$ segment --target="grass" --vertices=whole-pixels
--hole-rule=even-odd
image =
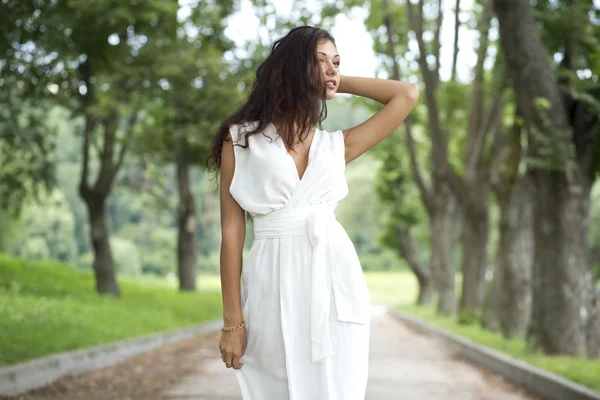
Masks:
[[[372,304],[411,304],[416,300],[417,296],[418,288],[416,279],[410,271],[401,270],[403,271],[383,272],[365,272],[365,277],[369,289]]]
[[[191,325],[219,318],[222,312],[219,287],[212,282],[207,285],[202,285],[197,293],[179,293],[173,284],[159,280],[142,278],[134,280],[119,279],[122,296],[118,298],[97,295],[94,290],[94,280],[91,274],[81,272],[73,267],[52,261],[44,262],[31,262],[0,255],[0,365],[11,364],[53,353],[103,344],[118,340]]]

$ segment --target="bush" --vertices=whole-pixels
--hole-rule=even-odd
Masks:
[[[474,325],[478,323],[479,319],[480,319],[478,314],[474,311],[469,309],[464,309],[459,312],[457,322],[458,320],[458,324],[463,325]]]

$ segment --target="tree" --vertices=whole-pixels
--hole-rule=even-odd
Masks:
[[[531,198],[532,187],[523,167],[525,162],[523,145],[522,118],[515,112],[512,127],[505,128],[501,122],[498,127],[505,137],[506,147],[499,168],[495,168],[496,172],[492,177],[492,185],[500,210],[499,233],[500,237],[496,253],[493,278],[487,290],[482,319],[483,327],[493,330],[500,330],[507,339],[515,336],[524,337],[530,322],[531,308],[531,297],[533,253],[533,205]]]
[[[91,242],[94,253],[94,268],[97,292],[118,295],[120,291],[116,281],[114,263],[111,253],[106,212],[106,201],[111,192],[113,183],[124,161],[136,122],[140,114],[144,94],[156,83],[152,79],[151,65],[174,32],[175,26],[171,23],[178,7],[176,3],[166,3],[156,0],[143,2],[87,1],[76,0],[68,2],[42,2],[21,4],[17,1],[7,1],[4,6],[14,18],[8,28],[13,34],[12,45],[15,49],[14,66],[23,72],[20,76],[29,85],[54,94],[53,101],[69,107],[73,116],[83,118],[82,164],[79,191],[88,209]],[[95,183],[89,183],[90,175],[96,171]]]
[[[181,27],[177,37],[165,51],[165,55],[157,64],[157,73],[162,83],[155,95],[155,100],[150,109],[152,120],[138,146],[138,150],[143,154],[154,154],[158,163],[173,162],[175,167],[178,197],[177,215],[178,225],[177,247],[178,273],[180,290],[189,291],[196,289],[197,249],[197,227],[196,208],[191,179],[193,167],[204,162],[209,145],[218,125],[232,111],[231,104],[237,103],[240,98],[239,84],[243,81],[236,64],[227,64],[223,55],[234,47],[226,37],[224,21],[234,10],[234,2],[211,1],[197,3],[188,9],[189,15],[179,22]]]
[[[528,174],[535,189],[533,196],[536,206],[534,212],[533,312],[530,336],[532,343],[550,354],[576,354],[584,352],[589,341],[587,333],[592,301],[591,290],[593,286],[587,258],[587,224],[590,191],[595,173],[598,145],[598,136],[588,129],[582,129],[573,123],[573,108],[571,103],[571,113],[567,114],[560,90],[548,60],[548,53],[542,41],[529,2],[525,0],[494,1],[494,6],[500,25],[500,38],[510,77],[517,96],[517,101],[527,129],[530,158],[528,165]],[[587,317],[582,318],[582,310],[586,310]]]
[[[436,89],[439,82],[439,41],[442,14],[438,11],[432,19],[425,18],[421,12],[415,15],[408,1],[405,8],[392,2],[384,1],[371,1],[371,14],[365,23],[374,38],[374,51],[384,56],[384,69],[395,79],[406,79],[413,75],[412,62],[416,60],[426,82],[425,99],[427,106],[427,127],[431,140],[430,158],[432,175],[426,178],[421,166],[417,160],[413,135],[413,123],[410,117],[404,124],[410,157],[410,165],[414,179],[419,189],[419,194],[429,219],[431,234],[431,270],[435,288],[439,294],[437,308],[440,313],[450,315],[456,313],[455,274],[455,245],[458,238],[459,214],[458,203],[448,183],[448,148],[446,134],[441,130],[436,98]],[[408,226],[398,225],[396,232],[397,237],[396,245],[402,245],[407,250],[414,247],[410,233],[405,230]],[[409,50],[408,40],[410,28],[414,31],[419,43],[420,56],[413,55]],[[433,34],[433,55],[427,50],[423,38],[423,22],[427,22],[427,34]],[[435,60],[436,65],[432,70],[425,59],[429,56]],[[336,6],[332,4],[325,10],[335,15]],[[408,25],[402,22],[407,16],[410,22],[416,23]],[[391,237],[385,241],[391,245]],[[407,67],[401,72],[401,65]],[[382,22],[386,30],[381,30]],[[424,279],[429,275],[421,274]],[[418,11],[422,10],[422,1]],[[346,7],[358,4],[352,3]],[[424,266],[420,271],[426,271]],[[403,58],[397,54],[404,54]]]
[[[386,243],[391,244],[395,241],[398,251],[406,260],[417,279],[419,286],[417,304],[424,305],[432,302],[435,291],[434,279],[430,265],[425,265],[419,260],[415,251],[415,247],[410,228],[416,224],[415,214],[402,206],[407,203],[404,199],[406,173],[400,172],[397,176],[393,176],[392,180],[388,182],[388,194],[380,190],[380,196],[389,200],[396,200],[395,208],[390,218]],[[401,80],[401,74],[395,48],[394,37],[396,30],[393,22],[388,0],[382,0],[383,20],[386,33],[388,55],[392,63],[392,79]],[[404,123],[404,127],[408,136],[406,140],[411,157],[410,166],[414,175],[418,178],[420,173],[416,159],[415,147],[412,136],[413,120],[410,115]],[[393,164],[394,156],[389,154],[384,165],[391,171],[403,171],[399,159]],[[424,188],[421,188],[421,197],[425,192]],[[394,235],[396,240],[392,239]]]
[[[403,158],[401,148],[405,145],[399,141],[391,143],[381,150],[383,161],[378,173],[377,193],[384,203],[388,204],[391,211],[383,234],[382,241],[388,247],[398,252],[400,256],[404,258],[417,279],[419,289],[416,304],[427,305],[433,303],[435,291],[434,282],[430,265],[422,261],[412,236],[412,230],[422,218],[423,210],[417,199],[416,187],[412,183],[412,177],[407,160]]]
[[[450,182],[462,205],[464,224],[462,235],[462,252],[463,256],[462,269],[463,277],[460,306],[461,310],[476,311],[480,310],[483,300],[485,285],[485,274],[487,266],[487,248],[489,233],[489,205],[490,179],[496,164],[494,158],[500,151],[500,142],[493,128],[502,117],[503,98],[501,85],[496,85],[497,93],[490,103],[486,102],[484,65],[487,55],[489,40],[488,35],[491,18],[491,0],[483,2],[481,14],[478,22],[479,42],[469,105],[462,175],[456,174],[452,168],[449,172]],[[489,105],[485,111],[486,103]]]
[[[456,81],[456,58],[459,50],[454,48],[451,80],[444,83],[440,82],[439,34],[442,21],[442,1],[428,3],[428,10],[435,10],[429,20],[424,18],[424,2],[419,0],[416,7],[410,1],[406,2],[410,27],[415,35],[419,50],[418,63],[425,86],[425,98],[428,111],[428,128],[431,134],[432,148],[432,163],[431,191],[427,188],[419,173],[414,173],[433,222],[438,222],[432,229],[434,252],[438,243],[456,243],[456,233],[443,228],[440,221],[460,217],[463,223],[460,230],[462,245],[462,287],[460,305],[461,311],[474,312],[480,309],[483,301],[487,263],[489,222],[489,201],[490,183],[497,167],[503,143],[495,128],[502,119],[503,99],[502,74],[494,73],[493,89],[495,93],[489,102],[485,88],[491,86],[486,82],[484,69],[489,43],[488,35],[492,11],[490,1],[483,1],[478,16],[477,29],[479,36],[474,78],[470,85],[469,107],[466,117],[467,121],[462,152],[462,163],[453,162],[449,152],[449,135],[445,126],[453,126],[456,133],[460,133],[459,115],[465,115],[456,106],[461,87]],[[436,201],[445,202],[449,197],[457,203],[435,205]],[[454,104],[443,102],[444,97],[455,98]],[[455,26],[455,46],[458,41],[459,26]],[[434,37],[429,46],[425,39],[427,35]],[[456,2],[456,12],[460,11],[460,2]],[[447,272],[446,279],[451,275]]]
[[[430,223],[432,250],[431,261],[439,297],[437,309],[440,314],[451,315],[456,312],[455,275],[454,252],[460,231],[460,210],[458,200],[450,184],[451,166],[448,159],[448,134],[442,127],[437,93],[440,82],[439,72],[440,66],[440,39],[442,19],[441,0],[436,3],[434,16],[429,20],[425,18],[423,11],[423,1],[419,0],[416,10],[410,1],[405,2],[409,26],[416,36],[419,53],[416,57],[425,87],[424,96],[427,107],[427,127],[431,140],[431,168],[430,185],[427,184],[416,160],[414,141],[411,131],[407,129],[407,135],[413,173],[424,205],[429,217]],[[427,46],[424,39],[426,32],[433,34],[432,46]]]

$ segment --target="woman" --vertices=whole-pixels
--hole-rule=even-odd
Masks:
[[[355,249],[343,228],[335,219],[334,209],[348,191],[345,175],[345,165],[376,145],[392,133],[405,119],[416,103],[419,93],[416,85],[387,80],[340,76],[340,60],[333,37],[325,30],[306,26],[296,28],[274,43],[271,53],[257,71],[255,82],[246,103],[220,126],[209,161],[213,169],[220,172],[221,216],[222,229],[221,270],[224,327],[219,344],[225,367],[235,369],[244,400],[364,400],[367,380],[370,309],[369,295]],[[362,124],[343,131],[329,132],[317,128],[326,114],[325,101],[333,98],[337,91],[370,98],[386,106]],[[246,212],[253,218],[254,241],[246,258],[242,261]]]

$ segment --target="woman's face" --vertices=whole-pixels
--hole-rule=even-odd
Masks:
[[[317,55],[321,68],[323,80],[326,86],[326,100],[329,100],[333,98],[339,86],[339,76],[340,56],[338,55],[336,46],[330,40],[323,40],[318,43],[317,48]]]

